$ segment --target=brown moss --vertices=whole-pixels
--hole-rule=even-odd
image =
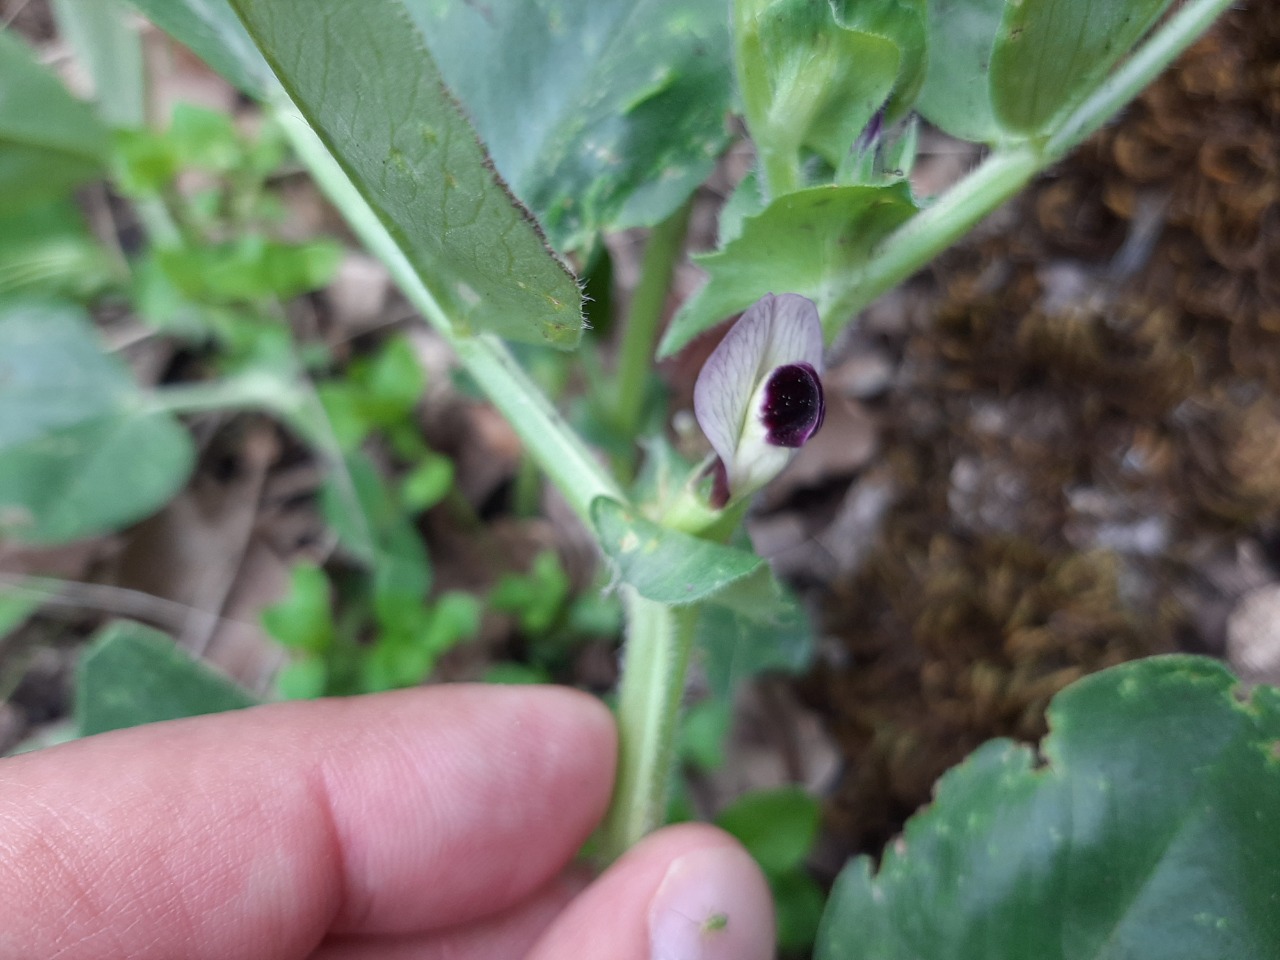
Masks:
[[[824,711],[849,763],[829,808],[831,828],[849,850],[875,850],[922,801],[941,772],[993,735],[1033,740],[1044,733],[1044,707],[1057,690],[1086,673],[1138,656],[1185,647],[1213,649],[1187,599],[1199,557],[1249,537],[1265,542],[1280,513],[1280,5],[1252,4],[1232,12],[1114,124],[1034,187],[1014,211],[1015,230],[972,240],[944,258],[920,284],[933,290],[937,304],[932,319],[901,336],[899,376],[880,412],[883,445],[898,497],[863,568],[830,589],[825,626],[840,642],[840,656],[821,665],[801,686],[806,699]]]

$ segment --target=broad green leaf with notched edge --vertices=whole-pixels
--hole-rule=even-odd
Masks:
[[[535,211],[557,248],[578,249],[598,230],[657,224],[674,211],[708,175],[728,139],[725,122],[733,91],[725,0],[509,0],[469,3],[456,0],[404,0],[450,86],[463,103],[500,172],[517,195]]]
[[[864,268],[883,239],[913,216],[917,210],[906,182],[886,186],[818,186],[782,196],[758,214],[744,219],[740,235],[722,250],[695,258],[708,274],[708,280],[680,310],[661,343],[660,356],[670,356],[696,336],[751,305],[766,293],[799,293],[817,304],[828,340],[850,317],[848,303],[862,281]]]
[[[990,73],[993,48],[1006,4],[1005,0],[928,0],[928,69],[918,104],[919,110],[927,120],[954,136],[975,142],[994,143],[1002,138],[1003,132],[993,113]]]
[[[1057,695],[1049,709],[1050,735],[1041,743],[1042,765],[1031,748],[1004,741],[989,742],[941,779],[931,807],[908,822],[903,840],[889,846],[875,876],[866,856],[852,861],[841,874],[827,908],[817,956],[822,960],[1025,960],[1118,960],[1124,958],[1272,960],[1280,939],[1280,691],[1260,686],[1242,703],[1235,680],[1219,662],[1173,655],[1129,663],[1083,679]]]
[[[64,305],[13,303],[0,310],[0,537],[35,543],[63,542],[117,528],[157,510],[185,482],[194,457],[186,430],[169,414],[145,411],[145,399],[121,363],[99,351],[94,330],[80,310]]]
[[[847,28],[890,39],[899,50],[899,69],[887,111],[887,122],[891,123],[903,117],[911,108],[926,77],[927,56],[926,0],[832,0],[838,22]]]
[[[145,16],[163,30],[188,47],[215,70],[250,96],[260,99],[276,84],[270,69],[227,0],[130,0]]]
[[[753,169],[749,171],[737,185],[727,200],[720,208],[717,232],[718,246],[723,247],[741,235],[744,220],[748,217],[758,214],[765,208],[766,204],[757,172]]]
[[[634,587],[641,596],[662,603],[682,605],[703,600],[748,575],[761,566],[763,561],[752,553],[697,538],[659,525],[636,515],[614,500],[602,497],[593,501],[591,508],[592,519],[603,551],[613,562],[622,581]]]
[[[535,222],[507,192],[398,0],[233,0],[233,5],[289,95],[387,229],[445,312],[461,331],[486,330],[516,340],[571,349],[582,331],[581,295],[573,277],[548,249]]]
[[[730,697],[739,682],[767,671],[794,673],[804,670],[810,662],[813,648],[813,631],[808,616],[791,592],[776,579],[770,569],[763,564],[750,575],[740,579],[708,598],[697,620],[695,642],[710,689],[719,697]]]
[[[108,136],[89,105],[74,98],[52,74],[38,65],[22,42],[12,32],[0,31],[0,211],[11,211],[31,203],[47,201],[100,174],[109,145]]]
[[[1146,34],[1173,0],[1039,0],[1007,4],[992,56],[990,82],[995,116],[1007,131],[1029,136],[1047,133],[1064,112],[1084,100],[1122,56]]]
[[[75,714],[81,736],[155,722],[240,709],[256,704],[254,697],[227,677],[186,655],[167,635],[132,621],[119,621],[101,629],[83,656],[76,671]]]

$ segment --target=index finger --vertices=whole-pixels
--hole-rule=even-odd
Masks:
[[[262,958],[304,956],[327,933],[406,933],[451,926],[504,909],[540,887],[564,867],[603,814],[612,783],[615,743],[611,719],[602,704],[585,695],[553,688],[452,686],[341,700],[275,705],[108,734],[0,762],[0,956],[7,957]]]

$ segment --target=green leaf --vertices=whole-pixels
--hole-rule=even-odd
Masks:
[[[534,210],[558,249],[579,249],[599,230],[654,225],[673,213],[708,175],[728,139],[725,123],[732,91],[726,9],[723,0],[531,0],[494,4],[406,0],[446,79],[467,109],[506,183]]]
[[[460,591],[446,591],[433,602],[430,625],[423,639],[424,644],[436,658],[476,633],[480,626],[482,610],[479,600],[473,595]]]
[[[328,420],[336,442],[340,450],[346,455],[357,451],[374,426],[365,415],[363,408],[363,392],[359,386],[347,379],[317,385],[317,396]]]
[[[271,241],[261,236],[250,234],[222,244],[157,250],[155,254],[157,262],[180,292],[191,300],[212,304],[232,304],[275,298],[286,299],[323,286],[331,277],[341,258],[341,246],[328,240],[294,244]]]
[[[430,604],[401,598],[395,612],[399,618],[396,622],[388,622],[380,616],[381,631],[373,649],[360,665],[362,684],[369,691],[411,686],[422,682],[433,670],[439,657],[476,632],[479,627],[481,612],[479,601],[470,594],[452,591],[443,594]]]
[[[928,0],[928,70],[919,100],[919,109],[926,119],[953,136],[975,142],[994,143],[1002,138],[1003,132],[993,111],[990,77],[992,53],[996,36],[1007,0]]]
[[[725,745],[732,723],[732,701],[725,698],[708,698],[687,709],[679,726],[679,739],[678,754],[683,764],[703,772],[711,772],[723,767],[726,761]]]
[[[530,637],[542,637],[555,625],[571,595],[572,584],[560,561],[558,553],[552,549],[545,549],[535,556],[528,574],[506,573],[501,576],[490,592],[488,602],[493,609],[516,615],[522,631]]]
[[[802,865],[817,837],[821,819],[820,803],[799,787],[783,787],[777,789],[753,791],[742,796],[717,816],[716,824],[740,840],[768,875],[775,875],[794,870]]]
[[[1173,0],[1042,0],[1007,4],[991,58],[991,93],[994,112],[1004,130],[1025,136],[1037,136],[1051,131],[1056,120],[1091,94],[1114,65],[1144,36],[1171,4]]]
[[[148,129],[127,129],[115,131],[112,138],[113,150],[112,161],[114,186],[130,197],[144,197],[155,196],[171,183],[178,173],[179,159],[171,141],[161,133]]]
[[[41,604],[39,600],[20,595],[9,595],[0,591],[0,641],[4,640],[7,636],[20,627],[38,610]]]
[[[293,101],[397,243],[436,300],[459,330],[487,330],[515,340],[572,348],[582,332],[581,296],[573,276],[547,247],[536,224],[494,173],[488,158],[398,0],[233,0],[233,5]]]
[[[369,457],[357,450],[344,457],[343,468],[332,471],[320,493],[322,513],[343,544],[371,569],[374,612],[379,627],[391,631],[413,629],[425,617],[423,603],[431,585],[432,570],[429,556],[418,532]]]
[[[130,0],[144,15],[163,30],[187,46],[215,70],[250,96],[262,99],[275,84],[275,79],[265,61],[227,0]]]
[[[891,97],[886,107],[886,122],[892,123],[905,116],[913,106],[926,77],[928,62],[927,0],[832,0],[838,22],[846,28],[890,39],[899,50],[899,66]]]
[[[838,880],[825,914],[817,956],[822,960],[937,958],[996,960],[1158,957],[1168,960],[1272,958],[1280,938],[1280,833],[1273,818],[1280,807],[1280,691],[1260,686],[1243,702],[1235,680],[1219,662],[1172,655],[1129,663],[1080,680],[1059,694],[1049,708],[1050,735],[1040,744],[1041,763],[1032,749],[1001,740],[986,744],[939,781],[932,806],[908,822],[903,840],[889,847],[876,874],[865,856],[850,862]]]
[[[116,269],[109,254],[89,233],[82,214],[71,196],[64,196],[44,203],[28,205],[14,211],[0,211],[0,297],[66,297],[80,301],[89,299],[113,283]]]
[[[511,685],[524,685],[545,684],[553,682],[553,678],[544,668],[511,662],[500,662],[489,666],[484,675],[484,682],[489,683]]]
[[[379,532],[379,546],[373,569],[373,596],[375,617],[381,627],[395,629],[418,618],[425,597],[431,585],[432,570],[428,554],[417,531],[404,515],[400,514]]]
[[[426,375],[407,338],[397,336],[388,340],[371,360],[353,365],[349,376],[363,391],[362,405],[364,414],[376,426],[390,427],[407,419],[417,405],[426,386]]]
[[[751,169],[736,186],[719,212],[717,239],[719,247],[723,248],[741,235],[745,220],[762,212],[767,205],[756,169]]]
[[[83,656],[76,671],[75,714],[81,736],[160,721],[239,709],[254,705],[255,699],[230,679],[183,653],[167,635],[133,622],[120,621],[101,629]]]
[[[142,39],[128,9],[116,0],[53,0],[52,7],[60,35],[67,39],[84,64],[93,83],[98,112],[104,122],[113,126],[140,127],[146,122],[146,80]]]
[[[614,500],[602,496],[591,503],[591,515],[602,549],[614,564],[620,579],[634,587],[641,596],[666,604],[683,605],[703,600],[761,567],[763,561],[752,553],[704,540],[660,526],[633,513]]]
[[[771,189],[782,192],[798,184],[799,151],[802,146],[813,148],[834,168],[894,88],[901,62],[901,50],[888,36],[851,29],[839,23],[831,3],[804,0],[734,3],[737,70],[748,124],[759,149]]]
[[[286,647],[296,650],[320,653],[331,647],[334,637],[330,584],[325,574],[317,565],[303,562],[295,565],[291,573],[290,586],[286,596],[262,612],[262,624],[269,634]]]
[[[777,918],[777,937],[779,949],[786,956],[809,956],[818,933],[827,897],[822,887],[805,869],[799,868],[793,871],[770,878],[770,886],[774,899]]]
[[[711,691],[718,697],[730,698],[740,682],[766,671],[800,672],[807,668],[813,651],[813,631],[809,618],[790,590],[779,583],[767,566],[762,567],[708,599],[698,618],[695,639]]]
[[[184,428],[168,414],[146,410],[146,400],[120,362],[99,350],[95,331],[79,309],[51,304],[19,303],[0,308],[0,537],[35,543],[57,543],[112,530],[144,517],[164,504],[187,478],[193,462],[192,444]]]
[[[828,186],[811,188],[778,198],[760,213],[744,220],[741,235],[720,251],[695,258],[708,274],[707,281],[679,311],[660,345],[660,356],[670,356],[703,332],[751,305],[766,293],[799,293],[816,302],[828,340],[852,317],[850,306],[864,278],[864,271],[881,241],[916,213],[907,183],[884,186]]]
[[[292,700],[315,699],[325,694],[329,678],[329,671],[325,661],[317,657],[308,656],[285,665],[276,676],[275,683],[277,693],[281,699]]]
[[[404,477],[401,486],[401,499],[410,511],[419,512],[427,510],[441,502],[449,493],[453,486],[455,475],[454,463],[443,455],[429,454]]]
[[[232,170],[239,164],[245,152],[245,148],[231,118],[226,113],[186,104],[179,104],[174,109],[167,137],[181,165],[221,172]]]
[[[25,45],[11,31],[0,31],[0,213],[11,212],[24,206],[64,195],[68,190],[101,174],[109,145],[107,134],[90,106],[72,97],[53,75],[35,63]]]

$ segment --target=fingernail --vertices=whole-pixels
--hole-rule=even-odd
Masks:
[[[672,862],[650,905],[649,920],[651,960],[770,960],[774,955],[774,919],[770,893],[757,866],[746,852],[737,847],[718,847],[689,853]]]

